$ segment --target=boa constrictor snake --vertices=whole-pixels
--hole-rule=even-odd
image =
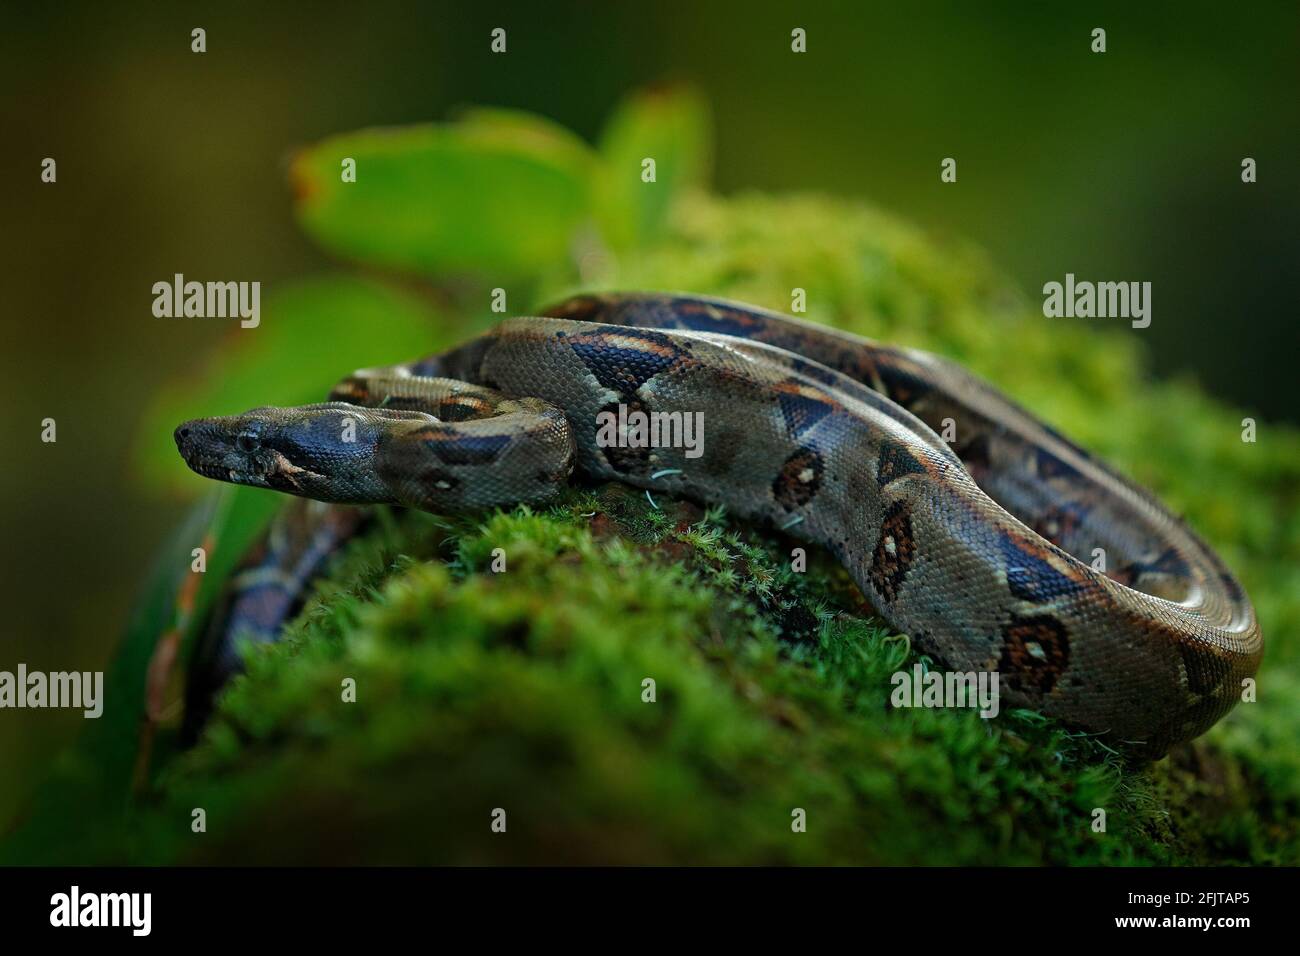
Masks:
[[[1004,700],[1048,714],[1141,754],[1156,755],[1203,732],[1231,709],[1262,657],[1262,637],[1247,595],[1211,549],[1158,501],[953,362],[920,351],[892,347],[733,302],[679,295],[615,294],[574,297],[536,317],[512,319],[456,349],[411,364],[357,372],[336,386],[327,403],[186,422],[175,433],[189,467],[209,477],[336,503],[392,503],[439,513],[543,501],[557,493],[575,466],[586,475],[715,504],[828,549],[888,622],[953,671],[998,671]],[[630,411],[703,413],[704,453],[695,458],[674,447],[617,447],[598,440],[598,415],[623,405]],[[355,527],[335,507],[333,520],[344,525],[290,554],[272,552],[288,583],[300,588],[329,544]],[[950,418],[958,440],[949,445],[937,435]],[[1105,574],[1091,566],[1097,552],[1106,555]],[[287,597],[272,610],[287,615]]]

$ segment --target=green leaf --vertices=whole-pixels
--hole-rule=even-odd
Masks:
[[[120,858],[125,839],[119,826],[97,826],[91,846],[85,835],[68,828],[68,821],[79,817],[88,806],[99,806],[116,825],[130,806],[137,772],[143,769],[141,750],[148,669],[160,637],[177,623],[177,596],[183,580],[190,571],[193,548],[205,543],[210,547],[207,565],[175,666],[182,672],[206,613],[231,571],[282,501],[282,497],[259,489],[226,486],[195,505],[161,550],[141,589],[105,680],[101,718],[90,721],[74,746],[62,754],[1,843],[0,865],[36,862],[65,865],[95,858],[109,846],[108,858]],[[147,763],[151,771],[164,764],[176,743],[171,729],[160,728]]]
[[[594,158],[589,148],[564,128],[524,113],[501,110],[474,110],[454,124],[364,130],[332,137],[298,153],[291,166],[297,216],[308,234],[333,253],[365,263],[435,275],[468,272],[491,272],[495,276],[530,276],[566,261],[574,234],[589,215]],[[343,161],[349,158],[356,162],[356,182],[342,182]]]
[[[599,151],[605,161],[598,187],[598,213],[603,234],[613,247],[623,250],[652,243],[661,235],[671,207],[685,191],[705,185],[711,163],[710,115],[704,100],[689,88],[675,87],[664,90],[640,93],[626,100],[611,117],[602,136]],[[643,182],[643,163],[647,158],[655,160],[655,182]]]
[[[356,368],[410,361],[433,352],[465,331],[443,322],[425,303],[375,281],[346,277],[322,277],[284,285],[268,296],[262,310],[261,324],[255,329],[234,328],[208,357],[206,369],[184,369],[184,377],[161,388],[145,411],[135,445],[134,464],[142,480],[153,489],[196,493],[212,483],[188,471],[178,456],[171,434],[177,425],[188,418],[239,413],[260,405],[290,405],[322,401],[333,384]]]

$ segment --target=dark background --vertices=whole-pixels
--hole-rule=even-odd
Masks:
[[[131,472],[130,456],[141,405],[164,383],[195,372],[229,323],[159,323],[150,315],[152,283],[173,275],[262,281],[264,295],[279,280],[334,268],[295,228],[283,172],[288,151],[336,131],[441,118],[460,104],[514,106],[547,115],[590,139],[624,93],[663,81],[689,81],[714,108],[718,190],[822,191],[870,200],[931,230],[981,243],[1036,302],[1043,282],[1064,278],[1152,281],[1154,321],[1144,333],[1156,375],[1193,375],[1208,389],[1266,419],[1298,420],[1294,364],[1299,215],[1300,12],[1295,4],[986,4],[552,3],[232,5],[157,7],[92,3],[7,8],[0,59],[3,82],[3,377],[6,384],[3,485],[4,609],[0,669],[105,668],[151,555],[186,505],[146,493]],[[0,711],[0,768],[33,769],[80,723],[68,713]],[[50,415],[60,423],[57,446],[39,443],[39,422]],[[508,29],[508,55],[489,54],[489,31]],[[958,158],[958,184],[940,185],[939,161]],[[808,30],[809,53],[788,52],[794,25]],[[39,183],[40,161],[58,159],[58,185]],[[1260,183],[1240,183],[1242,157],[1258,160]],[[1090,54],[1090,30],[1107,28],[1108,53]],[[190,29],[207,29],[208,53],[190,53]],[[340,375],[366,359],[340,355]]]

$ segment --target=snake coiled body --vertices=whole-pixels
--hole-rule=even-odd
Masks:
[[[359,372],[339,383],[327,404],[189,422],[177,431],[177,441],[190,466],[206,475],[335,502],[390,502],[440,513],[543,500],[555,493],[575,467],[584,474],[720,506],[828,549],[887,620],[952,671],[998,671],[1004,701],[1043,712],[1142,754],[1156,755],[1201,733],[1231,709],[1261,660],[1262,640],[1251,602],[1212,550],[1156,500],[954,363],[923,352],[892,347],[735,303],[694,297],[644,294],[577,297],[534,317],[509,320],[463,347],[407,365]],[[622,406],[624,411],[702,416],[702,449],[602,441],[601,422]],[[339,444],[350,421],[354,441]]]

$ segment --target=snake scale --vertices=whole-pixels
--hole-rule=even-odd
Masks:
[[[190,421],[176,429],[178,448],[191,469],[209,477],[341,504],[391,503],[441,513],[543,501],[558,492],[574,468],[586,476],[724,506],[737,516],[774,525],[830,551],[887,621],[951,670],[998,672],[1004,701],[1043,712],[1137,753],[1154,756],[1203,732],[1232,708],[1262,658],[1262,638],[1249,598],[1215,553],[1158,501],[953,362],[921,351],[892,347],[738,303],[685,295],[610,294],[573,297],[537,317],[513,319],[451,351],[409,364],[356,372],[337,385],[326,403]],[[253,583],[231,597],[218,627],[228,672],[234,659],[228,636],[252,612],[277,627],[326,552],[356,528],[355,508],[313,506],[290,547],[270,545],[251,560]],[[623,405],[625,411],[703,413],[704,452],[600,442],[599,416]],[[946,424],[957,436],[951,444],[938,437]]]

